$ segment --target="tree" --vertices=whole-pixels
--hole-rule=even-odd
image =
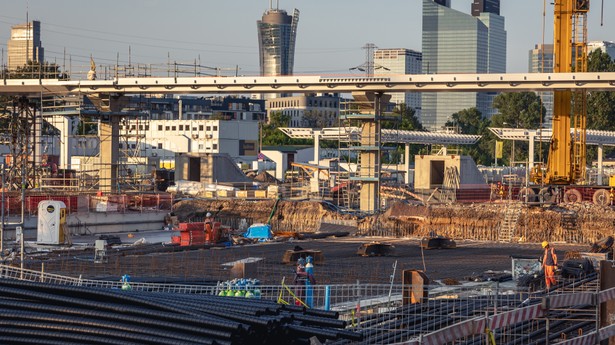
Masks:
[[[64,79],[68,76],[60,72],[60,68],[57,64],[45,62],[41,63],[35,62],[28,60],[27,64],[22,67],[18,67],[15,71],[10,71],[8,75],[8,79],[39,79],[37,78],[46,79]]]
[[[392,115],[396,120],[384,121],[381,124],[382,129],[394,129],[412,131],[425,131],[417,116],[415,111],[412,107],[408,107],[405,103],[400,103],[394,109]],[[406,145],[396,145],[396,149],[383,157],[383,163],[401,163]],[[410,145],[410,158],[419,153],[422,148],[416,145]]]
[[[590,91],[587,95],[587,129],[615,130],[615,92],[595,91]],[[590,53],[588,57],[588,72],[611,72],[615,71],[615,64],[609,55],[599,49]],[[587,152],[587,162],[589,163],[597,157],[597,149],[594,147],[588,147]],[[611,148],[605,150],[606,155],[613,150]]]
[[[270,112],[268,123],[262,123],[261,125],[262,141],[263,145],[269,146],[292,145],[307,145],[313,142],[312,140],[298,139],[292,139],[290,138],[282,132],[278,130],[278,127],[288,127],[290,123],[290,116],[278,111],[278,112]]]
[[[491,118],[491,127],[498,127],[537,129],[543,125],[546,109],[542,103],[540,96],[533,92],[512,92],[508,93],[502,93],[495,97],[493,103],[493,107],[497,109],[498,113]],[[527,142],[504,142],[504,157],[514,158],[515,161],[523,161],[528,159],[529,146]],[[514,145],[514,155],[511,153]],[[547,150],[546,144],[543,149]],[[510,160],[507,164],[511,164]]]
[[[494,143],[494,137],[488,129],[490,122],[488,119],[483,118],[482,114],[477,108],[473,107],[472,108],[464,109],[452,115],[450,120],[444,125],[447,127],[452,127],[457,128],[459,133],[473,135],[481,135],[481,139],[476,144],[462,147],[461,152],[463,154],[471,156],[477,164],[490,165],[493,160]]]
[[[508,93],[501,93],[493,99],[493,108],[497,109],[499,113],[492,117],[492,126],[497,127],[525,128],[532,129],[539,128],[543,122],[546,111],[539,96],[533,92],[512,92]]]
[[[416,116],[415,110],[404,103],[401,103],[396,106],[393,111],[392,115],[398,119],[394,121],[385,121],[381,124],[383,129],[396,129],[414,131],[423,131],[424,129],[418,118]]]

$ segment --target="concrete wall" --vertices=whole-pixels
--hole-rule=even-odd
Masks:
[[[432,189],[441,186],[442,183],[436,183],[444,178],[439,174],[444,174],[449,167],[456,167],[460,176],[460,188],[464,188],[464,185],[470,185],[485,184],[485,181],[472,158],[468,156],[450,155],[445,156],[437,155],[416,155],[415,160],[414,185],[415,189]],[[438,168],[438,162],[444,162],[443,169]]]
[[[161,211],[159,212],[127,213],[96,212],[82,213],[71,213],[67,218],[67,223],[70,234],[74,236],[83,235],[92,235],[106,233],[133,232],[137,230],[142,231],[161,230],[164,225],[164,219],[169,211]],[[24,235],[24,239],[28,241],[36,240],[38,218],[34,216],[25,217]],[[10,217],[6,219],[6,225],[4,233],[4,241],[15,241],[15,223],[21,221],[16,217]]]

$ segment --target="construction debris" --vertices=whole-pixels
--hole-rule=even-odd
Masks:
[[[314,264],[319,264],[323,263],[324,259],[324,255],[323,255],[322,251],[318,250],[308,249],[304,249],[300,246],[296,246],[291,250],[286,250],[281,261],[286,264],[296,264],[299,258],[306,258],[310,255],[314,260]]]
[[[360,246],[357,251],[357,254],[363,256],[383,256],[392,255],[394,252],[394,245],[378,242],[372,242],[370,243],[365,243]]]
[[[428,237],[421,238],[420,246],[424,249],[452,249],[456,248],[456,242],[450,238],[442,236],[436,234],[432,234]]]

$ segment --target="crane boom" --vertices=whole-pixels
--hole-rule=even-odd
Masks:
[[[543,182],[547,184],[559,184],[584,183],[586,175],[586,125],[587,113],[586,91],[559,90],[554,92],[553,135],[550,144],[547,170],[544,176],[540,176],[537,182]],[[589,9],[589,0],[554,0],[554,53],[553,68],[555,73],[587,72],[587,29],[586,20]]]

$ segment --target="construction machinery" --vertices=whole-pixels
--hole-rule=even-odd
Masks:
[[[538,191],[542,195],[548,195],[547,190],[552,185],[586,185],[586,150],[587,92],[583,90],[554,90],[553,124],[553,135],[550,143],[548,161],[546,168],[540,165],[535,166],[532,172],[531,177],[534,183],[547,186]],[[587,15],[589,11],[589,0],[554,0],[554,40],[553,73],[587,72]],[[564,192],[564,201],[581,201],[582,196],[579,190],[571,188]],[[525,190],[524,193],[535,193],[531,190]]]

